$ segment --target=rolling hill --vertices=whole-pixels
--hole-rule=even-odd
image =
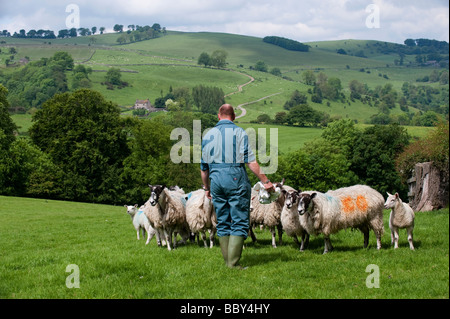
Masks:
[[[415,56],[406,56],[404,66],[395,66],[398,55],[380,53],[376,48],[387,43],[368,40],[347,40],[306,43],[311,47],[308,53],[291,51],[263,42],[261,38],[230,34],[202,32],[192,33],[169,31],[166,35],[155,39],[120,45],[116,44],[119,34],[108,34],[47,41],[35,39],[2,38],[0,58],[0,72],[7,73],[17,69],[13,67],[5,68],[4,60],[8,57],[7,49],[14,46],[17,51],[15,62],[26,57],[32,61],[51,56],[58,51],[68,51],[77,63],[92,67],[94,72],[89,76],[92,82],[92,89],[99,91],[107,98],[124,107],[132,106],[135,100],[149,98],[151,102],[168,92],[170,88],[181,87],[191,88],[200,84],[221,87],[226,95],[238,91],[238,86],[248,82],[249,76],[255,79],[240,92],[227,96],[226,101],[235,106],[246,103],[261,100],[245,106],[247,113],[238,122],[250,122],[262,114],[267,114],[273,118],[277,112],[283,111],[283,105],[296,89],[308,96],[308,102],[314,109],[325,112],[332,116],[353,119],[359,123],[364,123],[373,115],[379,112],[377,107],[370,106],[358,100],[346,103],[339,101],[324,102],[320,104],[311,102],[311,86],[306,85],[303,81],[302,73],[306,70],[312,70],[316,75],[321,71],[329,77],[340,78],[344,94],[350,93],[348,85],[351,80],[357,80],[366,84],[370,89],[390,83],[394,89],[400,91],[404,82],[415,83],[415,79],[430,75],[433,69],[410,66]],[[228,53],[226,70],[200,67],[197,63],[197,58],[203,52],[211,53],[216,50],[224,50]],[[121,68],[123,80],[131,85],[123,89],[109,90],[102,84],[106,70],[112,66]],[[268,69],[279,68],[283,77],[251,69],[259,61],[264,61]],[[391,114],[403,114],[398,105],[391,110]],[[337,54],[337,49],[344,49],[347,54]],[[68,72],[68,83],[73,75]],[[426,85],[439,86],[435,83]],[[410,112],[417,111],[410,107]]]

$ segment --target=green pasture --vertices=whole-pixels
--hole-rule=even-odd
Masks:
[[[117,47],[115,48],[95,48],[95,53],[89,61],[84,64],[89,65],[94,68],[98,65],[116,66],[139,65],[177,64],[184,65],[188,64],[193,65],[197,65],[197,61],[179,59],[158,55],[154,55],[144,52],[134,50],[122,49]]]
[[[19,62],[23,58],[28,57],[30,61],[34,61],[38,60],[42,58],[49,58],[53,56],[56,52],[61,51],[65,51],[69,53],[72,57],[76,63],[83,62],[91,57],[95,50],[94,48],[88,46],[78,45],[66,45],[32,44],[28,43],[26,44],[0,45],[1,50],[2,48],[2,53],[0,53],[0,69],[6,70],[4,62],[6,58],[10,58],[10,54],[7,51],[9,47],[13,47],[17,50],[17,54],[15,55],[14,62]],[[8,69],[15,70],[14,68],[10,68]]]
[[[304,144],[320,137],[322,133],[322,130],[318,128],[302,128],[289,126],[273,125],[269,125],[249,123],[237,123],[237,125],[245,129],[251,128],[255,130],[256,133],[263,133],[262,129],[266,129],[266,134],[265,138],[268,144],[270,140],[270,129],[276,129],[278,134],[278,148],[279,154],[288,153],[302,148]]]
[[[211,53],[218,49],[222,49],[228,52],[227,62],[232,69],[242,64],[247,70],[251,65],[255,65],[259,60],[263,60],[270,68],[278,67],[283,71],[299,68],[305,69],[343,67],[350,64],[354,67],[380,67],[386,64],[375,60],[370,60],[356,57],[339,55],[333,52],[329,52],[317,49],[313,47],[309,52],[298,52],[286,50],[277,46],[263,42],[261,38],[231,34],[206,32],[189,33],[183,32],[169,32],[167,36],[147,41],[138,42],[126,45],[131,49],[137,49],[152,52],[157,52],[166,56],[197,60],[198,56],[203,52]]]
[[[363,248],[363,235],[358,231],[345,230],[331,237],[335,250],[323,256],[323,236],[311,237],[309,249],[301,253],[291,239],[284,235],[283,244],[276,249],[271,247],[270,233],[266,230],[256,230],[258,242],[254,245],[248,237],[241,262],[250,268],[243,271],[225,268],[218,245],[209,250],[193,243],[182,245],[170,252],[165,248],[157,247],[154,238],[147,247],[143,240],[137,241],[134,229],[124,207],[37,199],[8,197],[0,196],[0,299],[50,299],[59,298],[76,299],[80,298],[155,299],[171,298],[180,299],[212,298],[217,299],[307,299],[311,298],[382,299],[396,299],[449,298],[449,216],[448,209],[433,212],[417,213],[414,234],[415,251],[410,251],[404,230],[400,232],[400,248],[395,250],[391,247],[388,225],[388,211],[385,211],[385,233],[382,239],[382,249],[377,252],[375,237],[371,232],[368,249]],[[76,265],[79,269],[79,288],[67,288],[66,281],[73,272],[69,265]],[[379,270],[379,288],[367,288],[366,283],[371,282],[369,265],[376,265]]]
[[[168,93],[170,88],[186,87],[190,89],[198,85],[211,86],[213,82],[215,87],[219,87],[223,90],[225,94],[233,92],[237,90],[237,86],[248,81],[247,77],[234,72],[197,67],[165,65],[143,65],[139,66],[124,66],[120,69],[128,72],[122,72],[122,81],[128,82],[130,86],[120,89],[108,90],[106,86],[100,84],[105,81],[105,77],[108,67],[103,67],[103,72],[94,72],[89,76],[92,82],[92,89],[99,91],[106,98],[122,106],[130,106],[134,105],[136,99],[145,99],[149,98],[152,103],[159,97]]]

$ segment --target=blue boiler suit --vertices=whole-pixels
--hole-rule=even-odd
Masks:
[[[222,120],[204,136],[202,143],[202,151],[201,170],[205,171],[209,170],[210,188],[213,203],[217,217],[218,222],[217,227],[217,233],[219,237],[226,236],[240,236],[247,238],[249,227],[250,201],[251,199],[251,187],[244,164],[255,161],[255,157],[248,144],[248,136],[244,130],[236,125],[231,120]]]

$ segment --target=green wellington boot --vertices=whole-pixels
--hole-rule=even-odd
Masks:
[[[246,269],[239,265],[238,264],[239,260],[240,260],[243,247],[245,238],[241,236],[230,236],[229,242],[228,245],[228,261],[227,266],[231,268],[237,268]]]
[[[221,236],[223,237],[219,237],[219,241],[221,250],[225,263],[226,264],[228,264],[228,249],[230,236]]]

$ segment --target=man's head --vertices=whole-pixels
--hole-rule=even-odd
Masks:
[[[233,106],[229,104],[223,104],[219,109],[219,111],[218,116],[219,120],[229,120],[234,121],[235,119],[235,115]]]

